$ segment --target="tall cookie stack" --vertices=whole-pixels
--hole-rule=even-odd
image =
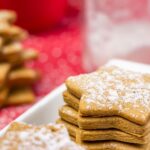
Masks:
[[[16,19],[16,14],[12,11],[1,10],[0,13],[0,106],[15,105],[33,102],[35,98],[33,90],[31,88],[31,84],[32,84],[37,80],[39,75],[38,75],[37,71],[25,67],[25,63],[29,61],[37,58],[38,54],[34,49],[25,49],[21,43],[21,40],[25,39],[27,36],[27,32],[19,27],[13,24]]]
[[[150,74],[145,74],[137,73],[125,70],[115,66],[106,66],[95,72],[91,73],[68,78],[66,81],[67,91],[64,92],[63,96],[66,103],[59,111],[60,117],[61,118],[58,122],[64,123],[68,129],[70,135],[74,138],[76,142],[86,147],[90,150],[150,150],[150,124],[149,120],[150,116]]]

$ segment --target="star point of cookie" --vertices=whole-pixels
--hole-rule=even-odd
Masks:
[[[125,70],[115,66],[104,66],[104,67],[92,73],[80,75],[75,77],[71,77],[67,79],[66,84],[69,91],[76,96],[80,98],[79,110],[81,116],[114,116],[114,115],[123,117],[129,120],[142,125],[147,122],[150,115],[150,109],[149,111],[150,103],[150,74],[143,74]]]

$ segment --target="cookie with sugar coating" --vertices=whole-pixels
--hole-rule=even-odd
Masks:
[[[147,140],[147,135],[148,137],[150,132],[149,131],[146,135],[142,136],[139,136],[133,135],[117,129],[111,128],[107,129],[91,130],[86,130],[82,129],[75,125],[73,125],[73,123],[68,122],[67,119],[65,119],[67,118],[63,119],[67,121],[64,121],[65,125],[70,127],[71,126],[78,128],[77,129],[77,133],[75,133],[80,135],[80,139],[83,141],[102,141],[111,140],[120,141],[128,143],[142,144],[146,144],[150,141]],[[61,117],[62,119],[65,117]]]
[[[40,126],[31,125],[17,122],[13,122],[15,123],[12,123],[6,132],[0,139],[0,149],[3,150],[5,149],[10,150],[16,150],[20,149],[24,150],[26,149],[35,150],[83,150],[85,149],[72,142],[69,137],[66,129],[63,125],[57,124],[40,125]]]
[[[66,80],[66,84],[68,91],[80,99],[79,107],[80,115],[83,116],[101,117],[104,116],[119,116],[125,118],[130,121],[136,123],[140,125],[144,125],[148,122],[150,115],[150,100],[149,102],[150,94],[150,80],[146,80],[150,78],[150,74],[143,74],[126,70],[115,66],[104,66],[104,67],[92,73],[80,75],[74,77],[70,77]]]
[[[116,116],[108,117],[102,117],[98,118],[90,117],[84,117],[80,116],[76,110],[67,105],[65,105],[61,107],[59,111],[60,118],[72,124],[77,126],[81,129],[89,130],[108,129],[117,129],[130,134],[138,137],[142,137],[146,135],[146,134],[150,132],[150,122],[144,126],[141,126],[127,120],[121,117]]]

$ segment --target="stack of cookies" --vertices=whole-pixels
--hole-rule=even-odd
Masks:
[[[27,32],[19,27],[13,24],[16,19],[16,14],[12,11],[1,10],[0,13],[0,107],[10,105],[15,105],[33,102],[35,98],[33,91],[31,88],[31,84],[32,84],[37,80],[39,75],[38,74],[35,70],[28,68],[25,67],[25,63],[38,57],[38,53],[33,49],[25,49],[21,43],[21,40],[25,39],[27,36]]]
[[[71,137],[78,143],[88,148],[86,149],[93,150],[149,150],[150,148],[150,85],[150,74],[143,74],[125,70],[121,68],[114,66],[104,66],[95,72],[81,75],[73,77],[69,77],[66,81],[66,85],[67,89],[63,94],[64,100],[67,103],[59,110],[60,118],[58,122],[64,123],[68,129]]]

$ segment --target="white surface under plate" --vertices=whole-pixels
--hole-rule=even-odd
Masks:
[[[63,84],[51,92],[39,102],[32,107],[15,120],[15,121],[19,121],[28,123],[33,124],[45,124],[51,122],[55,122],[58,118],[58,109],[64,104],[63,100],[62,93],[66,88],[64,84]],[[122,60],[115,59],[108,62],[106,65],[114,65],[119,66],[128,70],[132,70],[134,71],[141,72],[150,73],[150,66],[148,65],[131,62]],[[0,133],[0,136],[7,128],[6,126]]]

